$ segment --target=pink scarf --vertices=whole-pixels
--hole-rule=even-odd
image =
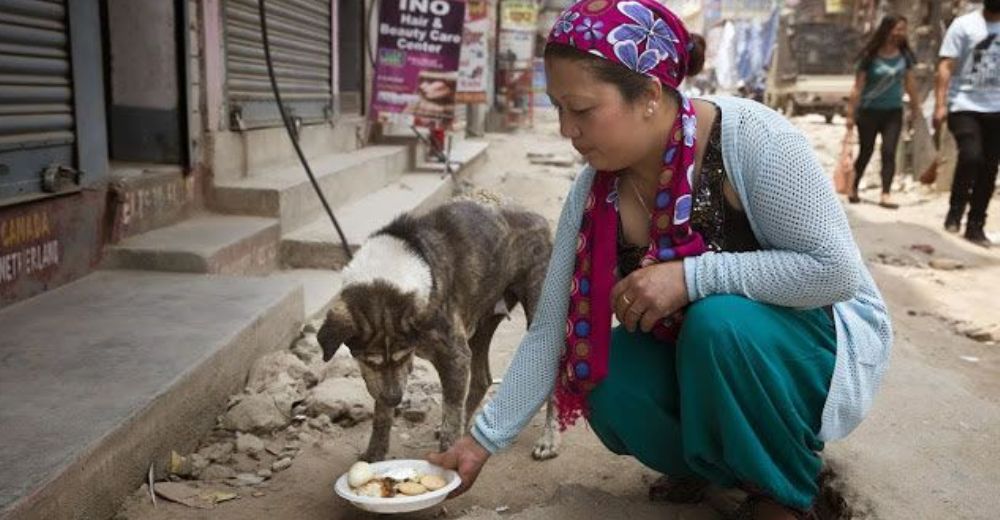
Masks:
[[[651,218],[649,247],[640,266],[698,255],[706,251],[702,237],[691,229],[692,187],[695,159],[696,118],[692,103],[677,90],[687,71],[690,38],[681,21],[665,7],[654,0],[582,0],[567,9],[557,20],[548,38],[548,43],[572,46],[656,79],[677,93],[679,112],[664,148],[663,168]],[[556,400],[561,428],[565,428],[587,413],[587,395],[607,375],[612,314],[610,295],[616,281],[617,251],[617,216],[615,191],[616,171],[596,173],[580,226],[566,335],[567,345],[556,387]],[[679,313],[658,324],[653,332],[659,339],[675,339],[682,318]]]

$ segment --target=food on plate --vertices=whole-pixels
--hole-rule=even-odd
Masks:
[[[353,488],[361,487],[373,479],[374,474],[369,463],[362,461],[358,461],[350,467],[348,474],[348,483]]]
[[[421,477],[419,482],[430,491],[435,491],[442,488],[446,485],[446,481],[441,477],[437,475],[425,475]]]
[[[351,466],[348,472],[348,483],[353,492],[360,496],[388,498],[399,496],[415,496],[441,489],[447,484],[443,477],[432,474],[422,474],[412,468],[395,468],[377,476],[369,463],[360,461]]]
[[[406,481],[396,485],[396,490],[404,495],[413,496],[422,494],[428,492],[428,488],[417,482]]]

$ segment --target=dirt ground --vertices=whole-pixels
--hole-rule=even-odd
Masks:
[[[869,419],[845,441],[828,444],[825,454],[858,518],[912,519],[919,518],[987,519],[1000,517],[1000,347],[993,341],[976,341],[966,336],[992,330],[1000,337],[1000,247],[987,251],[941,231],[947,198],[908,184],[898,198],[903,207],[896,211],[885,210],[871,202],[847,207],[858,242],[893,312],[896,339],[890,368]],[[471,492],[440,507],[398,518],[515,519],[713,519],[736,498],[719,491],[708,505],[680,507],[647,501],[647,487],[658,476],[634,460],[607,452],[585,425],[567,432],[559,458],[539,463],[530,458],[532,444],[541,431],[541,417],[537,417],[511,450],[492,458]],[[333,481],[355,461],[366,445],[370,422],[349,428],[335,428],[304,448],[291,467],[255,488],[233,488],[241,497],[204,511],[160,500],[155,508],[141,491],[128,499],[118,518],[130,520],[205,519],[366,519],[378,516],[357,510],[333,494]],[[554,221],[577,166],[542,166],[529,163],[528,153],[549,153],[572,158],[572,148],[559,138],[552,114],[541,113],[535,129],[511,135],[492,135],[488,162],[472,180],[473,185],[507,195]],[[417,458],[436,446],[432,429],[438,418],[437,409],[419,426],[397,420],[390,457]],[[832,167],[842,126],[825,124],[819,115],[794,121],[809,135],[826,166]],[[492,349],[493,373],[503,374],[524,329],[524,317],[519,313],[500,327]],[[986,231],[1000,243],[1000,217],[995,216]],[[861,193],[869,201],[877,200],[877,187]],[[877,183],[876,165],[870,166],[868,178]],[[961,268],[945,270],[929,267],[933,264]],[[994,215],[1000,212],[1000,202],[993,200]]]

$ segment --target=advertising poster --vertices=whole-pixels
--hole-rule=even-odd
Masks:
[[[538,8],[533,0],[503,0],[501,7],[500,33],[498,40],[498,63],[502,69],[519,70],[531,69],[534,56],[535,37],[537,29],[538,15]]]
[[[536,32],[537,27],[538,13],[538,8],[536,4],[533,0],[502,0],[500,11],[501,11],[501,30]]]
[[[487,94],[489,78],[489,38],[491,22],[489,0],[467,0],[464,30],[458,70],[457,103],[466,104],[482,104],[487,102]]]
[[[378,122],[433,127],[447,126],[454,117],[460,52],[462,44],[466,2],[462,0],[381,0],[378,30],[378,40],[371,114]]]

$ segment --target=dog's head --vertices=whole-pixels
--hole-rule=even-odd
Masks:
[[[392,284],[377,282],[353,285],[344,289],[334,303],[317,335],[324,352],[324,360],[329,360],[342,345],[346,345],[359,365],[369,391],[375,399],[390,406],[396,406],[401,401],[416,350],[422,343],[433,340],[426,330],[428,314],[425,303],[412,292],[404,293]]]

